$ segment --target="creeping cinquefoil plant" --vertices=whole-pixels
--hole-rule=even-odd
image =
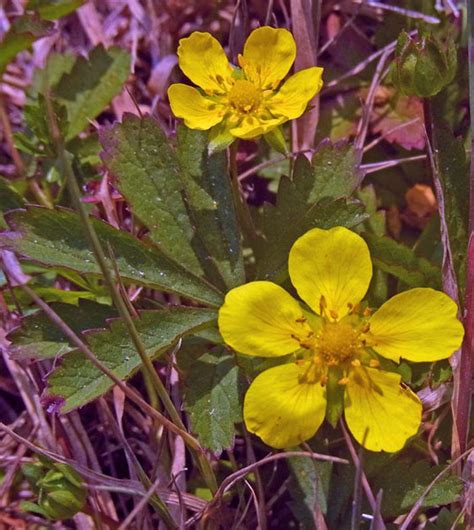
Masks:
[[[460,345],[463,337],[463,328],[457,317],[457,306],[446,294],[429,288],[418,288],[403,292],[388,300],[373,315],[370,308],[362,302],[372,277],[372,263],[367,245],[360,236],[343,227],[328,230],[312,229],[294,243],[289,256],[289,276],[302,302],[297,301],[281,287],[269,281],[254,281],[233,289],[228,293],[219,313],[219,329],[226,343],[242,354],[266,357],[291,356],[282,364],[260,373],[252,383],[245,397],[244,417],[247,428],[273,447],[282,448],[299,444],[315,434],[326,416],[334,423],[343,410],[345,421],[354,437],[369,450],[393,452],[402,448],[409,437],[416,434],[421,421],[422,406],[418,396],[402,383],[396,365],[401,358],[414,362],[435,361],[449,357]]]

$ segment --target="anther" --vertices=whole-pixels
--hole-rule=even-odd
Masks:
[[[371,309],[367,307],[364,311],[363,314],[363,316],[367,317],[371,316],[372,312],[372,310]]]
[[[320,382],[320,383],[322,387],[326,386],[328,380],[328,376],[325,375],[321,377]]]
[[[355,367],[360,367],[361,365],[361,363],[359,359],[354,359],[351,363],[352,366]]]
[[[338,382],[339,385],[347,385],[349,381],[349,378],[348,377],[345,377],[341,378]]]
[[[371,359],[369,362],[369,366],[373,368],[376,368],[380,366],[380,362],[379,361],[375,359]]]
[[[361,331],[363,332],[361,333],[368,333],[370,330],[370,324],[368,321],[363,327]]]
[[[326,308],[326,301],[324,295],[321,295],[319,304],[320,308],[320,312],[322,316],[323,315]]]
[[[329,313],[332,318],[336,320],[338,319],[338,313],[334,310],[329,310]]]
[[[308,320],[303,316],[297,319],[296,320],[297,323],[304,323]]]

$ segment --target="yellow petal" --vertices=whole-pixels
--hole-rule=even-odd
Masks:
[[[243,118],[239,125],[231,128],[230,131],[235,137],[243,139],[251,139],[260,136],[269,132],[277,127],[286,120],[286,118],[266,119],[260,119],[254,116],[248,115]]]
[[[270,99],[267,107],[273,115],[282,115],[289,119],[295,119],[301,116],[305,110],[310,100],[320,91],[323,84],[321,77],[323,72],[323,68],[312,67],[298,72],[285,81],[278,92]]]
[[[351,371],[345,394],[344,412],[347,425],[357,441],[371,451],[379,451],[394,452],[400,450],[409,438],[417,433],[421,420],[422,406],[420,400],[411,390],[400,385],[400,375],[369,368],[360,368]]]
[[[248,430],[257,435],[267,444],[276,448],[282,448],[294,446],[310,438],[315,434],[325,417],[326,404],[325,389],[319,382],[311,383],[300,382],[300,379],[308,368],[309,363],[303,365],[287,364],[275,367],[263,372],[256,377],[246,394],[244,402],[244,419]]]
[[[289,272],[291,280],[299,295],[317,314],[321,314],[321,306],[325,306],[327,310],[326,314],[338,319],[346,315],[350,309],[361,301],[367,291],[372,275],[372,267],[369,250],[364,240],[358,235],[343,227],[336,227],[329,230],[313,229],[302,236],[294,243],[289,256]]]
[[[175,116],[184,119],[186,126],[192,129],[206,130],[222,121],[223,117],[220,107],[216,103],[205,97],[195,88],[180,83],[169,86],[168,95],[172,111]]]
[[[221,45],[213,36],[206,32],[194,32],[188,37],[180,40],[177,53],[180,67],[184,74],[194,83],[200,87],[205,91],[210,93],[217,92],[222,93],[226,91],[226,81],[232,73],[232,68]]]
[[[220,332],[225,342],[237,351],[245,354],[265,357],[282,356],[293,352],[301,347],[295,337],[306,336],[311,331],[300,305],[283,289],[274,283],[263,281],[256,281],[232,289],[226,296],[224,304],[219,311],[218,323]]]
[[[266,26],[255,29],[249,36],[244,46],[243,55],[241,59],[241,65],[247,78],[259,85],[262,88],[276,87],[281,82],[288,72],[294,62],[296,55],[296,45],[293,37],[290,32],[284,29],[277,29]]]
[[[428,288],[417,288],[399,294],[384,303],[381,307],[372,317],[370,321],[370,332],[373,342],[372,346],[378,353],[387,358],[398,362],[400,357],[415,362],[426,362],[440,360],[448,357],[460,347],[464,332],[463,327],[457,318],[457,306],[453,300],[444,293]]]

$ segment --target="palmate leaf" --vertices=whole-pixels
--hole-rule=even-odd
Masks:
[[[21,326],[8,335],[8,339],[12,344],[9,349],[11,354],[18,357],[39,358],[55,358],[70,352],[75,348],[60,329],[52,323],[45,313],[40,311],[23,319]],[[87,330],[107,327],[106,319],[118,316],[116,311],[109,306],[95,303],[87,300],[80,300],[78,306],[65,303],[50,303],[51,307],[72,330],[77,334]]]
[[[265,238],[256,250],[257,260],[257,277],[282,282],[287,277],[287,264],[289,251],[295,240],[307,231],[315,227],[327,229],[336,226],[354,227],[367,217],[362,204],[347,198],[353,191],[358,179],[353,150],[349,146],[335,147],[326,144],[316,153],[311,164],[302,156],[296,161],[293,181],[283,176],[280,182],[275,206],[266,205],[264,210],[263,227]]]
[[[235,430],[234,424],[242,421],[242,403],[244,383],[242,374],[235,361],[235,357],[229,354],[221,345],[210,350],[204,341],[196,340],[193,345],[187,345],[178,354],[178,365],[184,376],[185,408],[189,415],[192,429],[197,435],[202,446],[215,452],[219,452],[233,445]]]
[[[89,361],[81,352],[76,350],[66,355],[61,364],[48,378],[48,390],[44,400],[55,403],[61,403],[61,411],[65,413],[85,404],[107,392],[113,385],[112,381]],[[196,309],[185,307],[178,307],[173,309],[158,311],[143,311],[135,322],[136,329],[148,356],[154,359],[171,347],[182,337],[213,324],[217,316],[214,310]],[[141,365],[141,360],[135,348],[123,321],[117,320],[110,323],[110,329],[92,332],[87,335],[87,342],[97,358],[111,370],[119,379],[126,379],[135,373]]]
[[[0,235],[0,244],[35,262],[48,266],[70,269],[80,273],[99,276],[101,271],[95,261],[78,215],[68,210],[49,210],[42,208],[31,208],[12,212],[6,216],[12,231]],[[190,273],[155,247],[139,240],[129,233],[118,230],[99,220],[91,220],[104,249],[110,245],[114,254],[114,260],[123,281],[178,294],[211,306],[220,306],[223,295],[204,280]]]
[[[132,115],[126,115],[123,122],[101,132],[101,142],[104,148],[103,159],[111,171],[118,179],[118,187],[130,204],[134,213],[150,230],[150,237],[158,246],[188,269],[198,275],[204,275],[221,289],[229,288],[244,282],[240,236],[237,226],[227,169],[225,152],[209,156],[207,150],[207,134],[182,127],[179,132],[177,152],[173,149],[156,121],[148,117],[142,119]]]

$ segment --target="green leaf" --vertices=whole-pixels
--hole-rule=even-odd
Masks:
[[[329,197],[335,199],[343,197],[349,197],[362,179],[356,163],[355,151],[352,145],[343,143],[334,145],[328,142],[324,142],[313,156],[311,164],[305,156],[300,155],[295,162],[294,175],[295,188],[305,197],[308,203],[315,203],[324,198]]]
[[[19,52],[27,50],[36,40],[49,34],[53,31],[54,27],[52,23],[42,20],[36,15],[25,15],[15,19],[0,45],[0,76],[5,71],[7,66]]]
[[[69,126],[67,140],[72,139],[88,125],[90,120],[98,116],[111,101],[121,90],[129,75],[130,57],[128,53],[117,47],[112,47],[107,50],[100,44],[90,52],[89,59],[81,57],[76,61],[70,73],[63,75],[54,90],[54,94],[58,101],[66,107],[69,120]]]
[[[383,489],[382,510],[383,515],[388,518],[395,517],[409,510],[424,492],[433,479],[445,468],[441,465],[430,467],[428,462],[422,460],[409,465],[400,461],[392,462],[379,471],[374,478],[374,490]],[[423,501],[422,507],[426,508],[449,504],[457,501],[463,488],[462,479],[453,475],[445,474],[435,484]]]
[[[289,504],[291,509],[302,526],[303,530],[314,530],[316,526],[315,523],[315,509],[318,505],[322,513],[325,514],[327,510],[327,503],[326,498],[328,493],[329,483],[331,477],[332,465],[330,462],[321,462],[303,457],[293,457],[287,459],[287,464],[290,470],[291,476],[288,486],[288,490],[293,500]]]
[[[12,343],[10,350],[12,355],[31,358],[56,358],[75,349],[59,327],[52,323],[50,319],[40,311],[23,319],[21,326],[9,334],[8,338]],[[81,334],[83,331],[105,327],[107,318],[116,317],[116,312],[111,307],[85,300],[81,300],[78,306],[61,303],[52,303],[51,307],[76,334]]]
[[[9,210],[15,209],[22,208],[24,204],[24,200],[22,198],[9,184],[7,180],[0,177],[0,212],[5,212]]]
[[[36,68],[33,73],[33,77],[32,82],[27,91],[29,99],[36,99],[40,93],[41,94],[45,95],[49,89],[54,87],[59,82],[63,75],[70,73],[76,61],[76,57],[71,53],[51,53],[48,57],[44,68]]]
[[[163,251],[194,273],[201,274],[202,269],[192,247],[192,241],[194,237],[194,229],[188,215],[187,207],[183,195],[183,184],[180,177],[178,161],[163,132],[154,119],[148,117],[144,119],[128,114],[122,123],[101,131],[100,140],[105,151],[103,157],[105,162],[112,173],[118,177],[118,187],[129,202],[135,215],[150,229],[150,237]]]
[[[178,157],[181,164],[181,172],[190,216],[195,229],[196,242],[194,248],[209,279],[217,286],[229,289],[245,282],[245,276],[239,232],[227,167],[227,156],[222,152],[209,156],[207,150],[207,134],[200,131],[195,131],[182,126],[178,133]]]
[[[52,267],[59,267],[86,274],[100,276],[100,269],[95,261],[79,218],[75,213],[64,209],[58,210],[49,210],[41,208],[28,208],[30,209],[12,212],[7,219],[12,231],[0,235],[0,243],[33,261]],[[175,293],[212,306],[219,306],[222,302],[222,295],[204,280],[194,276],[161,252],[158,248],[137,239],[130,234],[116,229],[100,220],[91,220],[104,249],[107,250],[109,243],[113,251],[116,265],[123,281]]]
[[[426,259],[421,257],[417,257],[414,251],[408,247],[388,237],[379,237],[373,234],[365,233],[364,237],[369,247],[373,264],[379,269],[394,276],[405,283],[408,287],[431,287],[437,289],[441,288],[441,270]]]
[[[353,227],[360,223],[367,217],[362,203],[347,199],[357,182],[357,172],[355,168],[354,153],[350,146],[335,147],[325,143],[314,156],[311,165],[305,157],[301,157],[296,161],[293,181],[283,176],[280,182],[275,206],[266,204],[264,208],[263,225],[264,239],[256,249],[257,269],[257,277],[282,282],[287,276],[287,263],[289,251],[295,240],[307,231],[315,227],[327,229],[337,226]]]
[[[184,371],[185,391],[185,407],[190,416],[192,428],[199,438],[201,445],[215,452],[219,452],[232,446],[235,432],[234,424],[242,421],[241,406],[242,408],[243,381],[242,376],[233,356],[228,354],[224,348],[219,346],[210,351],[204,350],[202,342],[194,347],[187,347],[178,353],[178,361],[180,369]]]
[[[112,381],[97,368],[79,351],[73,351],[65,356],[60,366],[49,376],[48,383],[47,400],[63,400],[61,412],[66,413],[93,400],[108,391],[113,385]],[[217,315],[213,310],[179,307],[164,311],[147,311],[142,313],[135,323],[140,338],[149,357],[154,359],[171,347],[182,337],[210,324],[215,321]],[[125,325],[120,319],[111,323],[109,330],[88,333],[87,340],[91,349],[99,360],[107,366],[119,379],[126,379],[135,373],[141,365],[141,360],[133,345]]]
[[[46,20],[55,20],[64,16],[74,11],[86,2],[86,0],[30,0],[27,5],[27,10],[34,10],[38,11],[41,17]]]

